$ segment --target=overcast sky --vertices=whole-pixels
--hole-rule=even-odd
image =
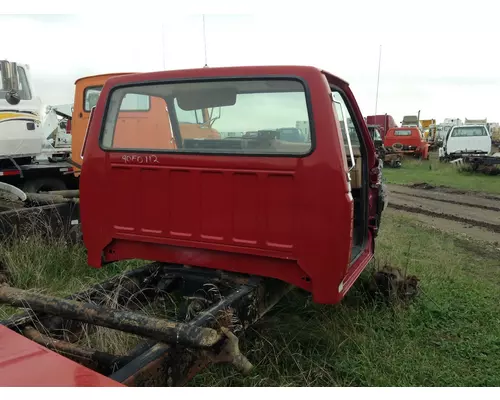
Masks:
[[[500,121],[500,20],[491,6],[478,0],[452,10],[444,6],[416,4],[414,11],[395,6],[384,8],[380,2],[349,2],[350,6],[337,6],[333,10],[310,9],[317,14],[227,15],[205,15],[208,61],[211,67],[268,64],[294,64],[319,66],[349,81],[364,115],[374,114],[375,106],[379,45],[382,50],[378,113],[391,113],[399,124],[403,115],[421,113],[421,118],[486,118],[490,121]],[[151,71],[169,69],[202,67],[205,63],[202,15],[172,15],[167,17],[127,18],[104,19],[85,15],[0,15],[2,34],[0,57],[30,65],[36,91],[47,104],[73,103],[74,82],[78,77],[107,72]],[[15,41],[6,40],[5,32],[10,39],[12,31],[20,33]]]

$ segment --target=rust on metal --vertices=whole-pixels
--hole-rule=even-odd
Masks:
[[[12,317],[1,323],[35,341],[128,386],[183,386],[198,373],[212,363],[229,363],[246,375],[253,367],[249,360],[240,352],[238,335],[246,328],[263,316],[292,286],[276,280],[174,264],[152,263],[62,299],[0,285],[0,302],[25,309],[23,314]],[[148,339],[125,356],[117,356],[75,344],[70,340],[77,340],[81,332],[91,333],[96,325],[138,335]],[[133,309],[174,292],[179,293],[186,302],[186,314],[181,310],[175,318],[183,323],[148,316]],[[127,306],[127,312],[100,305],[108,303],[110,295],[120,308]],[[70,331],[71,335],[63,334]]]
[[[13,306],[30,308],[34,311],[88,323],[104,327],[152,338],[164,342],[196,347],[211,347],[220,341],[223,337],[220,333],[213,329],[193,326],[152,317],[139,313],[128,311],[115,310],[93,304],[74,301],[38,294],[23,290],[6,286],[0,286],[0,302]]]
[[[33,327],[29,326],[23,329],[23,335],[39,344],[77,361],[86,366],[102,372],[108,370],[107,366],[115,364],[119,359],[119,357],[111,354],[99,351],[99,350],[82,347],[76,345],[65,341],[52,338],[41,333]]]

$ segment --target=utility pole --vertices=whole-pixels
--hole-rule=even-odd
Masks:
[[[202,15],[203,19],[203,33],[204,45],[205,63],[204,67],[206,68],[208,67],[207,50],[206,34],[205,21],[205,14]]]
[[[379,90],[380,73],[381,59],[382,49],[382,45],[380,45],[379,54],[378,72],[377,79],[376,95],[375,108],[375,115],[377,115],[378,100]]]
[[[162,54],[163,70],[167,69],[166,68],[165,61],[165,38],[164,25],[162,22],[161,26],[162,36]]]

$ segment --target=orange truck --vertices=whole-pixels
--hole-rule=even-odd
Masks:
[[[114,139],[114,145],[124,148],[136,149],[151,148],[173,149],[177,147],[169,121],[169,113],[166,101],[160,98],[141,94],[128,94],[122,106],[116,122],[117,127]],[[80,167],[83,159],[82,153],[87,127],[92,109],[96,104],[105,82],[111,77],[132,74],[130,73],[112,73],[82,77],[75,82],[75,94],[72,118],[66,130],[72,134],[72,162],[76,176],[80,175]],[[174,104],[170,112],[174,112],[183,130],[183,138],[194,139],[215,139],[221,137],[219,132],[211,127],[220,115],[213,108],[188,111],[183,110],[178,104]],[[141,135],[136,135],[139,130]]]

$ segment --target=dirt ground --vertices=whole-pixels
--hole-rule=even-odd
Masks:
[[[389,192],[389,207],[388,212],[398,214],[409,214],[426,224],[433,226],[438,229],[453,232],[498,245],[500,244],[500,196],[483,193],[469,193],[462,191],[448,188],[436,187],[424,184],[408,186],[390,184],[386,186]]]

